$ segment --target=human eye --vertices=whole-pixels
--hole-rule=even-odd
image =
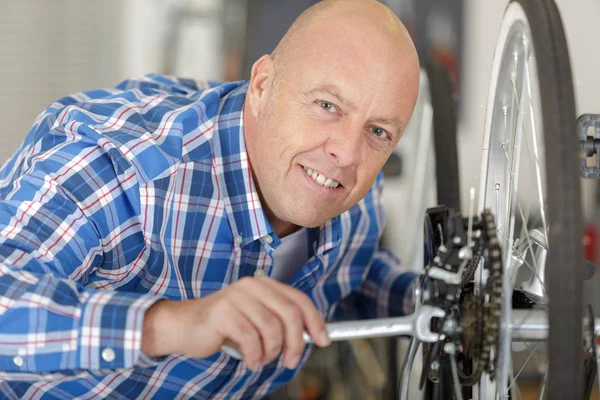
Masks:
[[[392,137],[390,133],[384,129],[379,127],[373,127],[369,130],[376,136],[382,138],[390,138]]]
[[[329,102],[320,100],[316,102],[318,103],[318,105],[324,110],[330,113],[335,113],[339,112],[339,109],[333,104]]]

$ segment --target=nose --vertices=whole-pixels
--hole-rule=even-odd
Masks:
[[[330,135],[325,144],[325,150],[330,157],[331,157],[334,164],[339,167],[346,167],[357,164],[360,158],[363,145],[364,136],[361,128],[345,126],[340,126],[330,131]]]

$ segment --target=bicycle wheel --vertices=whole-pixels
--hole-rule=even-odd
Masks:
[[[582,240],[583,236],[577,151],[578,145],[575,129],[576,118],[569,56],[563,27],[557,6],[552,0],[512,0],[505,11],[494,59],[487,108],[481,172],[480,209],[490,208],[496,216],[498,236],[501,243],[504,267],[502,295],[502,319],[496,357],[495,380],[482,379],[478,387],[479,398],[506,397],[520,377],[512,373],[511,322],[513,291],[518,284],[534,305],[548,310],[549,336],[545,350],[548,369],[542,387],[550,399],[578,399],[582,397],[582,281],[583,253]],[[534,350],[543,347],[536,344]]]

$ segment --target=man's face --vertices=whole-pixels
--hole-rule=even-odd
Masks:
[[[341,54],[337,51],[310,59],[287,69],[283,75],[276,74],[274,84],[265,92],[261,111],[257,118],[254,132],[247,142],[251,164],[269,218],[305,227],[316,227],[349,209],[362,199],[372,186],[378,173],[398,142],[414,106],[418,82],[407,82],[407,74],[397,73],[402,66],[391,62],[398,57],[377,55],[370,63],[365,55]],[[352,53],[355,49],[346,49],[346,53]],[[352,58],[356,62],[346,62]]]

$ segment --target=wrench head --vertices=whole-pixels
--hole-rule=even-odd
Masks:
[[[443,318],[446,314],[443,309],[436,307],[424,305],[419,308],[415,313],[414,326],[414,336],[421,341],[429,343],[437,342],[440,338],[440,334],[431,331],[431,323],[433,318]]]
[[[221,351],[233,358],[239,360],[243,360],[243,356],[241,352],[236,348],[232,346],[224,345],[221,346]]]

